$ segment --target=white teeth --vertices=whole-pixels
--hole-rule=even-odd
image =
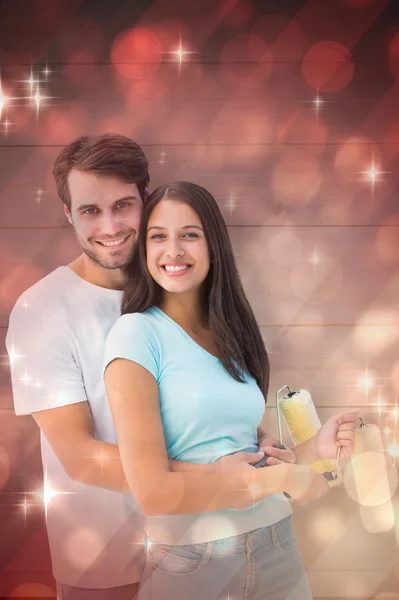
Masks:
[[[176,266],[174,266],[164,265],[165,270],[168,272],[174,272],[186,270],[190,267],[188,265]]]
[[[112,242],[101,242],[103,245],[108,246],[114,246],[119,245],[124,242],[127,238],[128,237],[126,237],[119,240]]]

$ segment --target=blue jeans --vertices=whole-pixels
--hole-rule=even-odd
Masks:
[[[148,546],[146,560],[137,600],[313,600],[300,554],[298,550],[291,515],[273,525],[233,537],[200,544],[170,546],[151,542]]]

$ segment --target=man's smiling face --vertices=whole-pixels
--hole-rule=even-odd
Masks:
[[[142,201],[136,183],[127,183],[115,177],[99,175],[72,169],[68,177],[68,182],[71,201],[71,211],[65,206],[64,211],[74,229],[78,242],[86,256],[100,266],[106,269],[119,269],[125,266],[130,260],[135,243],[142,211]]]

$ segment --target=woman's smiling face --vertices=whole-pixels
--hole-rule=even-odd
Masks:
[[[210,266],[209,251],[202,224],[196,212],[187,203],[166,198],[157,204],[150,216],[148,223],[146,237],[147,263],[149,271],[154,280],[167,292],[179,294],[198,290],[208,274]]]

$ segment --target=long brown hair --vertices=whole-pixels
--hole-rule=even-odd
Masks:
[[[144,311],[161,302],[163,289],[150,275],[147,265],[146,238],[149,219],[155,207],[165,198],[182,202],[190,206],[198,215],[201,221],[208,246],[211,263],[208,274],[202,286],[203,309],[221,362],[230,375],[238,381],[243,382],[243,375],[245,371],[253,375],[266,400],[269,383],[269,361],[259,328],[240,281],[227,228],[216,201],[208,191],[198,185],[182,181],[161,185],[150,195],[144,206],[137,242],[130,262],[125,268],[126,281],[121,308],[122,314]]]

